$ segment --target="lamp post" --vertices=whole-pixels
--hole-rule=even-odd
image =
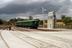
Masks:
[[[42,13],[44,19],[46,17],[44,17],[45,15],[44,14],[46,10],[45,8],[40,8],[42,9]],[[45,21],[43,18],[43,29],[45,26]]]
[[[54,29],[56,25],[56,11],[53,12],[54,22]]]

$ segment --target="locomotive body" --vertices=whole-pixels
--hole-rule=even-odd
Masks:
[[[38,19],[34,19],[32,20],[27,20],[17,21],[16,24],[17,27],[23,27],[30,28],[37,29],[39,25],[39,20]]]

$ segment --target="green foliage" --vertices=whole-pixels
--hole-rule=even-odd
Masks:
[[[65,15],[62,15],[61,18],[62,20],[65,19]]]
[[[71,17],[67,17],[64,15],[63,14],[61,18],[66,25],[70,23],[72,23],[72,18]]]
[[[32,20],[34,18],[31,16],[29,16],[29,19]]]
[[[41,25],[43,25],[43,21],[41,19],[39,23]]]
[[[3,24],[3,20],[1,18],[0,21],[0,25]]]
[[[15,18],[11,19],[8,21],[9,26],[10,25],[15,25],[15,24],[17,21],[17,19]]]
[[[16,22],[18,20],[15,18],[13,19],[8,20],[11,22]]]

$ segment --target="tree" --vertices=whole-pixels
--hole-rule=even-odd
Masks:
[[[29,16],[29,19],[32,20],[34,18],[31,16]]]
[[[62,15],[61,18],[63,20],[64,20],[66,15]]]
[[[0,24],[3,24],[3,20],[1,18],[0,20]]]
[[[42,25],[43,25],[43,20],[40,20],[39,24]]]
[[[62,20],[66,25],[72,22],[72,21],[71,17],[66,17],[66,15],[62,15],[61,20],[62,18]]]
[[[13,19],[8,20],[11,22],[16,22],[18,20],[15,18]]]
[[[15,18],[11,19],[8,21],[9,26],[10,25],[15,25],[15,24],[17,21],[17,19]]]

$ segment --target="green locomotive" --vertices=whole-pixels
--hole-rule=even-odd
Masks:
[[[34,19],[32,20],[27,20],[17,21],[16,24],[17,27],[23,27],[30,28],[37,29],[39,25],[39,20],[38,19]]]

